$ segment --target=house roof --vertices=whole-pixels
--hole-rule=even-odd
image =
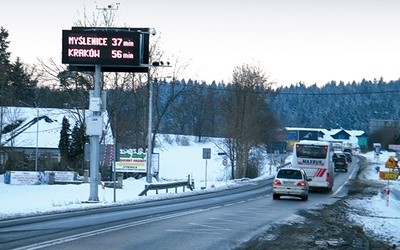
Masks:
[[[72,130],[79,118],[79,114],[87,117],[92,115],[92,112],[88,110],[80,111],[73,109],[38,108],[30,107],[0,107],[0,111],[1,115],[0,119],[2,131],[1,140],[2,147],[8,147],[31,148],[36,147],[36,138],[38,138],[37,144],[38,148],[58,148],[63,117],[67,118],[70,124],[70,129]],[[102,113],[103,121],[103,127],[107,131],[106,138],[106,144],[112,144],[112,135],[110,126],[107,126],[108,122],[108,117],[107,112]]]
[[[353,144],[357,144],[358,143],[358,139],[357,137],[364,135],[365,135],[365,132],[360,130],[354,130],[334,129],[313,128],[288,127],[284,128],[288,131],[317,131],[323,135],[322,139],[326,141],[330,141],[332,142],[339,141],[341,142],[346,141]],[[347,140],[339,139],[335,139],[331,136],[333,136],[341,132],[343,131],[349,135],[349,139]]]

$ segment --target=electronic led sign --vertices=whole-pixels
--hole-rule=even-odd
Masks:
[[[149,38],[148,29],[141,29],[119,28],[114,29],[94,28],[85,28],[77,27],[70,30],[63,30],[62,37],[63,44],[62,49],[62,63],[67,64],[79,70],[90,70],[94,68],[94,65],[101,65],[103,70],[106,69],[109,71],[136,71],[143,72],[144,69],[147,70],[148,60],[148,50]]]

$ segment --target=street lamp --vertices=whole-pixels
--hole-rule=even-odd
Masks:
[[[32,106],[22,101],[19,101],[20,104],[24,104],[30,107],[31,107],[35,108],[37,112],[36,113],[36,139],[35,156],[35,170],[37,173],[38,169],[38,142],[39,124],[39,109],[37,104],[35,103],[37,102],[32,103],[35,105],[33,106]]]
[[[149,82],[149,99],[148,118],[148,147],[146,157],[147,155],[146,164],[147,162],[146,170],[147,174],[146,175],[146,179],[147,183],[152,183],[151,168],[152,145],[152,99],[153,79],[150,79]]]

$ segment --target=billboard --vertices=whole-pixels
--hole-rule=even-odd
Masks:
[[[39,185],[44,182],[44,178],[43,173],[39,172],[29,171],[7,171],[5,175],[5,182],[6,184],[25,185]]]
[[[70,30],[62,30],[62,63],[70,65],[71,69],[90,71],[94,70],[94,65],[101,65],[102,71],[141,72],[147,72],[149,60],[149,28],[107,28],[74,27]]]
[[[115,168],[116,172],[129,172],[146,173],[146,166],[147,168],[146,159],[146,154],[144,153],[123,153],[121,154],[120,155],[120,159],[116,164]]]

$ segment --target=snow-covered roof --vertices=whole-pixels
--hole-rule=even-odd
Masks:
[[[38,148],[58,148],[63,117],[67,118],[70,124],[71,131],[79,119],[79,115],[87,117],[92,115],[92,112],[88,110],[83,111],[74,109],[37,108],[33,107],[0,107],[1,116],[0,118],[2,131],[1,140],[3,147],[31,148],[36,147],[36,138],[38,138]],[[103,119],[103,128],[107,131],[106,140],[106,144],[112,144],[112,135],[110,126],[106,126],[108,123],[108,117],[107,112],[102,113]],[[35,122],[38,120],[39,116],[39,122]]]
[[[357,137],[362,135],[366,133],[365,132],[360,130],[354,130],[336,129],[332,129],[314,128],[310,128],[290,127],[289,127],[284,128],[288,131],[302,131],[300,130],[307,131],[314,131],[321,132],[323,135],[322,140],[327,141],[333,142],[337,141],[338,142],[346,142],[351,144],[351,145],[356,147],[358,144],[358,139]],[[340,139],[336,139],[331,137],[342,131],[343,131],[350,135],[348,140]]]
[[[355,130],[337,129],[332,129],[316,128],[312,128],[294,127],[285,127],[285,130],[290,131],[297,131],[302,130],[311,131],[315,131],[322,132],[323,134],[331,136],[336,134],[340,132],[341,131],[343,131],[347,133],[351,136],[360,136],[364,134],[365,134],[365,132],[361,130]]]
[[[366,133],[364,132],[366,131],[358,130],[345,130],[346,132],[352,136],[360,136]]]

